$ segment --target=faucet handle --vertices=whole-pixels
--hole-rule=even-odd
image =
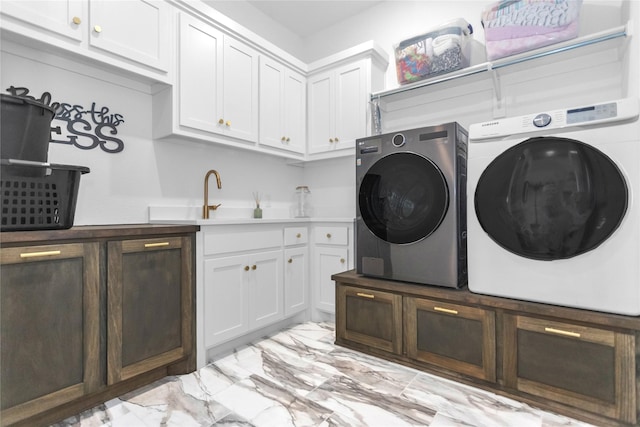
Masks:
[[[221,206],[222,205],[221,203],[216,205],[210,206],[209,205],[209,209],[214,210],[214,211],[218,209],[217,208]]]

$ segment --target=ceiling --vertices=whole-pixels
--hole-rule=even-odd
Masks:
[[[261,0],[247,0],[250,4],[301,38],[305,38],[338,22],[358,14],[380,3],[385,0],[371,1],[360,0],[352,1],[326,0],[322,1],[312,0],[295,0],[283,1]]]

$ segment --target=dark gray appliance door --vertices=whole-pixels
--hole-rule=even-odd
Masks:
[[[608,238],[618,227],[626,212],[628,200],[628,189],[624,178],[618,168],[610,158],[592,146],[573,139],[550,137],[538,137],[529,139],[507,150],[491,162],[479,179],[475,194],[475,211],[480,224],[486,233],[499,245],[511,252],[530,259],[551,260],[570,258],[594,249]]]
[[[449,190],[443,173],[431,160],[412,152],[401,152],[385,156],[373,164],[362,179],[359,189],[358,206],[362,219],[371,232],[381,239],[390,243],[403,244],[416,242],[428,236],[436,230],[443,220],[449,205]]]

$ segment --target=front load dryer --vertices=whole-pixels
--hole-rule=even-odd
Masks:
[[[473,292],[529,301],[629,315],[640,315],[640,134],[637,99],[626,99],[490,121],[471,125],[468,164],[468,213],[469,289]]]
[[[356,271],[363,275],[416,283],[457,288],[466,285],[467,276],[466,251],[466,155],[468,135],[466,130],[455,122],[441,125],[390,133],[358,139],[356,149],[356,182],[357,214],[355,222],[356,240]]]

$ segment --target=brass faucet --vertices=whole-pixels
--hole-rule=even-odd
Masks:
[[[219,173],[215,170],[209,170],[206,175],[204,179],[204,196],[203,215],[203,219],[209,219],[209,214],[210,210],[216,210],[222,204],[214,205],[209,205],[208,198],[208,183],[210,175],[213,174],[215,175],[218,189],[221,189],[221,181]]]

